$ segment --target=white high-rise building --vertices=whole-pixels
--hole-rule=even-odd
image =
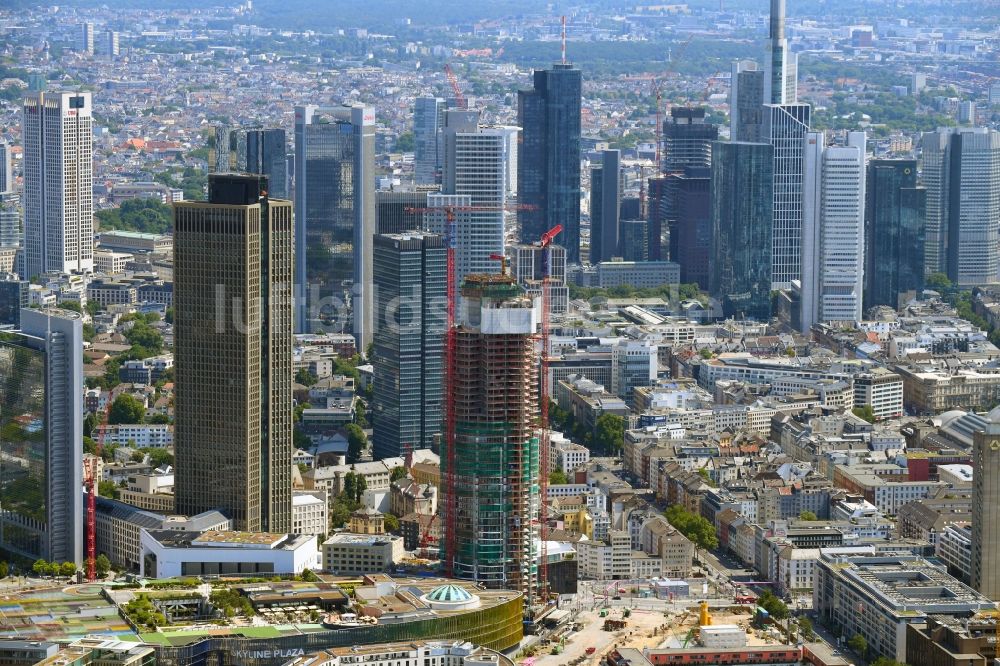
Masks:
[[[83,53],[91,55],[93,54],[95,49],[94,38],[94,24],[89,22],[81,24],[81,29],[79,46],[79,50]]]
[[[630,407],[633,403],[635,388],[649,386],[655,383],[658,371],[658,346],[648,341],[621,340],[612,349],[612,392],[626,402]]]
[[[806,332],[815,323],[821,321],[858,321],[862,318],[864,250],[865,168],[866,136],[864,132],[849,132],[846,146],[826,146],[824,132],[811,132],[806,135],[804,157],[803,256],[801,300],[801,329]]]
[[[772,289],[788,289],[792,281],[801,279],[803,207],[803,162],[804,140],[809,129],[811,107],[807,104],[789,104],[783,105],[765,104],[763,108],[763,128],[761,142],[771,143],[773,159]]]
[[[499,273],[499,263],[490,256],[504,253],[504,208],[506,200],[506,154],[507,136],[502,128],[479,127],[479,111],[452,109],[445,113],[444,143],[445,147],[442,189],[443,195],[428,195],[428,208],[455,206],[467,208],[455,212],[456,285],[460,287],[465,276],[475,273]],[[428,214],[424,217],[429,230],[449,238],[445,212]]]
[[[112,59],[118,56],[120,52],[119,33],[113,30],[107,30],[105,34],[105,55]]]
[[[92,102],[89,92],[34,92],[25,96],[23,110],[24,182],[22,202],[24,211],[25,247],[25,269],[27,278],[47,272],[93,272],[93,245]]]
[[[505,179],[506,193],[508,197],[517,197],[518,150],[518,146],[521,128],[514,126],[503,126],[499,128],[503,133],[505,138],[505,147],[506,151],[505,160],[506,170]]]

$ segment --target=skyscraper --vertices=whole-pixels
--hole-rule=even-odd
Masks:
[[[519,203],[527,206],[519,211],[520,240],[525,243],[537,241],[548,229],[559,225],[563,226],[561,241],[566,248],[568,263],[580,263],[580,187],[581,94],[582,84],[581,72],[570,64],[560,63],[547,70],[535,70],[532,90],[518,91],[518,123],[522,129],[517,172]]]
[[[806,104],[771,105],[764,105],[763,114],[762,141],[772,144],[774,162],[771,172],[773,176],[773,212],[772,289],[788,289],[793,281],[801,278],[803,207],[804,196],[803,181],[805,138],[809,129],[810,107]]]
[[[5,141],[0,138],[0,194],[13,191],[14,187],[14,177],[12,168],[11,151],[10,145]]]
[[[801,328],[806,333],[818,321],[858,321],[862,319],[864,254],[865,166],[866,137],[864,132],[848,132],[847,146],[826,146],[824,132],[807,133],[804,157],[804,224],[802,237],[803,261],[801,288]]]
[[[1000,410],[994,408],[987,416],[985,429],[973,433],[973,464],[975,471],[973,475],[971,538],[971,564],[970,585],[983,595],[994,600],[1000,599]]]
[[[785,0],[771,0],[768,50],[763,94],[765,103],[780,105],[797,104],[797,56],[790,52],[785,35]]]
[[[427,207],[428,190],[379,190],[375,192],[376,220],[376,234],[396,234],[411,231],[418,231],[424,228],[423,220],[424,213],[419,210]]]
[[[663,175],[657,175],[647,179],[647,244],[648,260],[653,261],[662,260],[665,255],[669,257],[670,248],[674,241],[668,238],[664,238],[664,234],[669,230],[665,213],[665,199],[667,195],[667,177]]]
[[[712,142],[718,140],[718,126],[705,121],[706,110],[702,107],[672,107],[670,114],[670,119],[663,122],[663,143],[662,170],[666,173],[680,172],[687,167],[697,167],[710,168],[712,159]]]
[[[112,30],[107,30],[105,33],[105,54],[111,59],[113,59],[120,55],[119,32]]]
[[[366,349],[372,334],[372,240],[375,224],[374,185],[374,147],[375,121],[373,109],[361,105],[324,108],[309,105],[295,108],[296,304],[296,332],[316,331],[336,324],[340,315],[335,303],[340,298],[345,281],[352,283],[350,298],[353,317],[353,332],[358,349]]]
[[[286,532],[291,529],[293,286],[293,227],[291,202],[268,199],[266,177],[241,175],[209,175],[209,201],[174,204],[174,265],[176,405],[175,450],[176,457],[175,492],[178,511],[190,515],[217,508],[232,518],[236,530]]]
[[[443,128],[443,118],[444,102],[441,98],[429,97],[421,97],[414,100],[414,180],[417,185],[431,185],[440,182],[440,172],[444,157],[438,153],[441,147],[440,134]]]
[[[927,202],[927,190],[917,186],[917,160],[901,160],[873,160],[869,162],[866,186],[866,226],[865,309],[880,305],[896,308],[900,306],[900,296],[911,292],[918,293],[924,288],[924,245]]]
[[[695,283],[707,291],[710,283],[710,254],[712,242],[711,168],[688,167],[681,173],[669,175],[674,221],[671,233],[672,254],[680,266],[680,278],[682,283]]]
[[[94,33],[94,23],[86,22],[81,25],[81,29],[78,48],[80,52],[90,55],[93,55],[95,50]]]
[[[621,189],[620,151],[615,149],[602,151],[600,165],[591,168],[590,224],[590,249],[589,260],[592,265],[619,255],[619,224]]]
[[[770,318],[772,226],[774,200],[773,189],[773,148],[768,144],[736,142],[716,142],[713,147],[712,184],[711,293],[720,301],[725,317],[740,316],[766,321]]]
[[[20,328],[20,319],[21,309],[29,307],[29,283],[14,274],[0,272],[0,326],[9,326],[15,328]]]
[[[472,579],[490,588],[502,588],[521,591],[530,596],[536,591],[538,558],[539,450],[534,428],[538,402],[538,376],[533,339],[539,314],[512,276],[494,274],[469,276],[462,286],[463,306],[459,318],[448,399],[455,410],[454,450],[449,450],[447,441],[442,456],[443,553],[444,565],[458,577]]]
[[[282,199],[288,199],[287,151],[285,130],[280,128],[236,127],[219,126],[215,128],[215,152],[209,156],[214,158],[210,164],[210,171],[216,173],[240,173],[261,174],[267,176],[270,189],[269,196]]]
[[[998,231],[1000,227],[1000,188],[1000,132],[985,128],[964,127],[944,129],[922,135],[923,174],[927,192],[926,273],[944,272],[953,283],[971,286],[997,282],[1000,267],[998,252]]]
[[[93,249],[92,104],[90,93],[52,92],[36,92],[25,95],[23,111],[24,171],[23,199],[25,234],[25,265],[27,278],[47,272],[93,272]]]
[[[489,256],[504,253],[504,208],[506,201],[505,168],[506,138],[502,129],[479,126],[479,110],[447,110],[445,116],[444,143],[445,147],[442,194],[428,194],[428,208],[443,208],[447,206],[472,207],[476,210],[457,211],[454,231],[456,280],[459,285],[466,275],[496,271],[496,262]],[[445,211],[426,213],[425,221],[430,231],[447,237],[449,233]]]
[[[756,62],[747,60],[733,62],[731,79],[730,106],[730,135],[732,141],[761,142],[763,118],[764,90],[764,72],[759,69]]]
[[[374,339],[374,457],[378,459],[406,455],[417,449],[428,449],[435,446],[442,427],[442,401],[444,344],[447,322],[447,261],[445,244],[441,236],[418,232],[376,235],[374,239],[374,268],[376,331]]]
[[[0,548],[29,560],[70,561],[80,566],[83,562],[82,429],[83,399],[83,350],[82,317],[78,313],[55,309],[25,309],[20,312],[21,331],[0,338],[0,444],[4,453],[0,460]]]
[[[621,256],[624,261],[648,261],[648,256],[647,242],[648,238],[648,225],[645,219],[622,219],[619,226],[620,230],[620,240]]]

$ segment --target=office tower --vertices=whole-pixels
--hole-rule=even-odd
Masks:
[[[648,341],[622,340],[612,347],[612,392],[623,400],[631,407],[634,403],[634,389],[638,387],[647,387],[655,383],[658,371],[658,346]]]
[[[756,62],[748,60],[734,62],[732,68],[730,99],[730,135],[732,141],[757,142],[761,141],[763,120],[764,88],[764,72],[759,69]]]
[[[917,186],[917,160],[873,160],[869,162],[866,186],[866,249],[864,310],[881,305],[898,308],[906,294],[917,294],[924,289],[924,263],[925,227],[927,211],[927,190]]]
[[[444,142],[445,149],[442,190],[443,194],[428,194],[428,208],[443,208],[447,206],[471,207],[475,210],[457,211],[454,229],[456,285],[469,274],[497,272],[497,263],[489,256],[504,253],[504,207],[506,202],[505,169],[505,136],[501,129],[478,126],[479,112],[475,110],[448,110],[445,115]],[[444,210],[424,215],[429,230],[448,238],[449,233]]]
[[[440,182],[440,172],[444,157],[438,153],[441,146],[440,135],[443,128],[441,121],[443,117],[444,102],[441,98],[427,97],[421,97],[414,100],[414,182],[418,185],[433,185]]]
[[[178,512],[191,515],[218,508],[232,518],[235,530],[285,532],[292,528],[292,468],[293,228],[292,203],[268,198],[266,178],[254,175],[209,175],[208,201],[174,203],[174,273],[176,405],[175,448],[175,493]]]
[[[424,214],[422,210],[427,207],[428,190],[405,190],[399,191],[379,190],[375,192],[376,222],[376,234],[396,234],[411,231],[418,231],[424,228]]]
[[[590,225],[590,249],[589,260],[592,265],[602,261],[607,261],[618,255],[619,245],[619,224],[621,188],[620,151],[616,149],[602,151],[600,164],[591,168]]]
[[[985,596],[993,600],[1000,600],[1000,411],[993,409],[986,417],[985,429],[973,433],[973,465],[975,470],[973,477],[971,539],[971,586]]]
[[[958,120],[960,124],[967,125],[975,125],[977,121],[977,110],[975,102],[971,101],[964,101],[959,104],[959,109]]]
[[[447,258],[443,238],[437,235],[418,232],[377,235],[373,238],[376,329],[374,340],[374,458],[379,459],[407,455],[414,450],[435,448],[442,428],[442,401],[444,345],[447,323]]]
[[[620,223],[620,236],[621,256],[624,261],[648,261],[647,239],[649,226],[645,220],[637,219],[622,219]]]
[[[797,56],[790,52],[785,35],[785,0],[771,0],[770,13],[770,24],[766,70],[764,81],[764,99],[766,103],[778,105],[797,104]]]
[[[0,248],[18,248],[22,245],[21,219],[19,210],[17,206],[4,200],[4,196],[0,195]]]
[[[662,169],[665,174],[681,171],[686,167],[710,167],[712,142],[718,140],[718,126],[704,121],[706,113],[705,108],[673,107],[670,113],[671,117],[663,123],[663,138]]]
[[[801,328],[806,333],[816,321],[858,321],[862,320],[864,256],[865,166],[866,137],[864,132],[848,132],[846,146],[826,146],[824,132],[807,133],[804,157],[804,221],[802,238],[803,260],[801,287]]]
[[[112,30],[107,30],[105,33],[105,54],[112,59],[120,55],[120,39],[119,32]]]
[[[547,249],[534,245],[518,244],[508,248],[507,256],[510,262],[510,273],[521,287],[531,296],[541,298],[542,280],[548,276],[548,304],[550,314],[558,315],[566,313],[568,309],[569,292],[567,284],[567,250],[560,245],[550,244]]]
[[[499,129],[502,133],[504,137],[505,153],[505,180],[506,194],[508,198],[516,198],[518,194],[518,183],[517,179],[518,167],[519,143],[520,128],[512,126],[499,126]]]
[[[669,227],[665,219],[664,202],[666,196],[667,176],[657,175],[647,179],[647,249],[649,261],[661,261],[664,255],[669,256],[671,242],[669,238]]]
[[[1000,223],[1000,132],[985,128],[943,128],[935,132],[925,133],[922,138],[923,178],[927,190],[926,273],[944,272],[952,282],[968,287],[997,282],[999,264],[997,250]]]
[[[639,196],[622,196],[619,208],[619,220],[637,220],[644,219],[642,208],[643,202]]]
[[[718,142],[713,145],[713,157],[711,191],[712,205],[712,250],[711,293],[720,301],[725,317],[747,317],[766,322],[770,317],[772,230],[773,205],[773,148],[768,144],[736,142]]]
[[[538,312],[511,275],[501,276],[495,271],[490,275],[470,275],[462,285],[463,306],[459,316],[448,397],[455,414],[454,447],[451,451],[447,442],[442,454],[443,558],[445,567],[458,577],[472,579],[487,587],[521,591],[532,598],[537,586],[539,485],[539,451],[534,429],[538,406],[537,362],[533,339],[538,321]]]
[[[23,111],[24,171],[23,197],[25,238],[25,265],[27,278],[49,272],[93,272],[93,252],[92,101],[90,93],[50,92],[36,92],[25,95]]]
[[[25,309],[20,312],[21,331],[5,335],[0,341],[0,428],[4,454],[0,459],[0,548],[28,560],[69,561],[81,566],[83,562],[82,425],[83,403],[83,349],[82,316],[77,313],[56,309]]]
[[[211,152],[209,170],[214,173],[240,173],[259,174],[267,176],[271,190],[268,194],[273,198],[288,199],[287,155],[285,130],[280,128],[271,129],[216,126],[214,130],[215,136],[215,150]]]
[[[788,289],[792,281],[801,279],[803,207],[803,164],[806,134],[809,129],[810,107],[804,103],[783,105],[764,105],[763,112],[762,142],[770,143],[773,149],[773,219],[772,284],[774,289]]]
[[[11,192],[14,190],[14,176],[12,167],[11,150],[11,146],[5,141],[0,138],[0,194]]]
[[[20,315],[21,309],[29,307],[29,283],[15,274],[0,272],[0,327],[20,328]]]
[[[674,221],[671,233],[672,254],[680,266],[680,278],[682,283],[696,283],[701,289],[708,290],[710,281],[710,255],[712,236],[711,195],[711,168],[688,167],[682,173],[669,175]]]
[[[241,166],[243,171],[252,174],[260,174],[267,177],[269,189],[268,196],[277,199],[289,199],[287,164],[287,149],[285,129],[276,128],[268,129],[260,128],[246,129],[246,164]]]
[[[81,24],[81,31],[79,40],[79,51],[85,54],[93,55],[95,50],[94,33],[94,24],[89,22]]]
[[[580,264],[580,204],[581,184],[580,175],[581,103],[582,72],[569,64],[553,64],[550,70],[535,70],[533,88],[518,92],[518,123],[522,129],[518,163],[518,202],[527,206],[519,211],[520,240],[525,243],[537,241],[549,229],[562,224],[561,243],[566,247],[568,263]]]
[[[372,239],[375,227],[375,186],[374,159],[375,120],[373,108],[358,105],[322,108],[310,105],[295,108],[295,112],[296,300],[296,331],[303,332],[324,330],[338,314],[335,305],[342,293],[341,286],[346,280],[352,282],[351,299],[354,335],[358,349],[366,349],[372,336]]]

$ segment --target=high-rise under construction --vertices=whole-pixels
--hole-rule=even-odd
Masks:
[[[539,443],[534,430],[538,412],[537,363],[533,339],[539,315],[532,300],[510,275],[468,275],[462,285],[462,308],[449,344],[453,345],[448,372],[448,428],[443,457],[444,542],[442,555],[448,570],[458,577],[473,579],[487,587],[524,591],[529,604],[538,586]]]

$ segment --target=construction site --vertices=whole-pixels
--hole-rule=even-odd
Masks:
[[[626,647],[637,650],[673,650],[680,651],[725,649],[729,650],[750,647],[778,646],[783,644],[781,633],[771,626],[755,626],[751,607],[710,608],[703,602],[667,611],[627,608],[598,608],[579,611],[563,626],[523,653],[517,662],[526,666],[596,665],[603,662],[608,652]]]

